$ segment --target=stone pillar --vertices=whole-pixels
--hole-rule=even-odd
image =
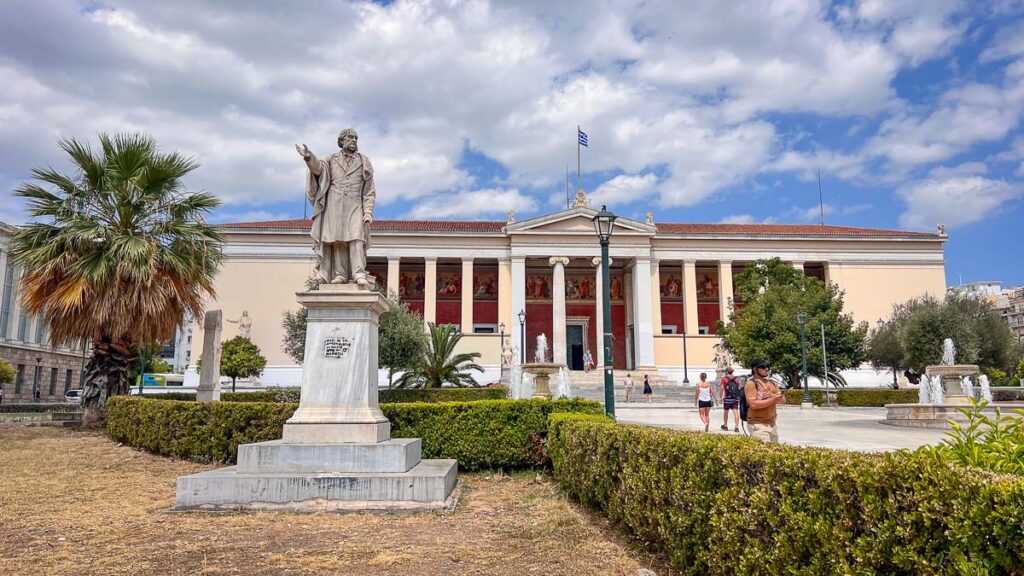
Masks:
[[[512,345],[520,352],[520,358],[527,358],[526,353],[523,347],[523,334],[518,315],[521,311],[525,311],[526,297],[526,278],[525,257],[513,257],[511,263],[511,311],[512,319],[511,323]]]
[[[19,296],[20,289],[20,285],[23,280],[21,270],[15,268],[12,286],[14,290],[11,302],[9,326],[8,332],[5,337],[10,340],[17,340],[21,311],[21,300]]]
[[[565,288],[565,267],[570,262],[568,257],[551,257],[548,262],[553,268],[552,295],[552,361],[557,364],[567,364],[566,344],[566,311]]]
[[[436,323],[437,278],[437,262],[436,258],[426,258],[425,263],[424,290],[424,319],[425,323]]]
[[[802,274],[804,271],[804,262],[802,261],[793,261],[792,264],[793,268],[801,272]]]
[[[596,350],[593,351],[595,367],[599,367],[604,366],[604,349],[603,336],[604,332],[603,311],[603,295],[602,276],[601,257],[596,257],[591,261],[596,271],[596,289],[595,296],[596,300],[595,329],[595,346]],[[613,264],[613,259],[609,258],[609,265]]]
[[[636,369],[651,369],[655,367],[654,356],[654,331],[652,319],[652,289],[651,282],[652,276],[650,258],[638,257],[635,261],[633,275],[633,288],[634,345]]]
[[[396,299],[399,293],[400,279],[400,257],[388,257],[387,280],[387,290],[390,298],[393,295]]]
[[[221,392],[219,367],[220,363],[221,351],[222,310],[210,310],[205,313],[203,326],[204,334],[200,380],[197,390],[197,401],[202,402],[219,401]]]
[[[685,320],[685,332],[688,336],[697,335],[698,329],[697,285],[696,270],[696,260],[685,260],[683,263],[683,293],[686,317]]]
[[[662,334],[662,315],[660,293],[660,262],[656,259],[651,259],[651,301],[652,323],[654,335],[657,336]]]
[[[506,334],[511,334],[513,323],[517,323],[518,319],[514,317],[518,310],[513,311],[511,296],[512,292],[511,269],[511,263],[508,259],[498,260],[497,274],[498,282],[498,319],[499,323],[504,323],[506,327]],[[511,345],[516,346],[515,341]]]
[[[6,251],[0,250],[0,307],[2,307],[4,299],[6,298],[5,286],[4,282],[6,278],[7,268],[9,264],[8,256]],[[6,340],[9,336],[8,331],[4,330],[5,326],[0,325],[0,341]],[[13,303],[14,295],[12,295],[12,309],[13,307]],[[14,311],[9,309],[9,313]]]
[[[473,307],[473,299],[474,295],[473,284],[473,278],[474,262],[472,257],[467,257],[462,259],[461,302],[461,331],[465,334],[473,334],[474,330]]]
[[[824,277],[824,281],[826,286],[831,283],[830,266],[830,262],[824,261],[826,262],[822,262]]]
[[[732,261],[719,261],[719,295],[720,317],[723,323],[728,323],[729,308],[733,294]]]

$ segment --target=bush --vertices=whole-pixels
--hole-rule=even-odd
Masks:
[[[551,419],[548,446],[556,480],[571,497],[598,509],[633,535],[666,554],[674,568],[684,574],[1015,574],[1024,563],[1024,480],[981,473],[965,474],[963,468],[910,452],[875,454],[792,447],[743,438],[622,425],[558,414]]]
[[[502,387],[490,388],[453,388],[431,389],[379,389],[378,403],[433,402],[464,402],[480,400],[498,400],[507,398],[507,389]],[[221,392],[221,402],[273,402],[298,403],[300,398],[300,387],[280,387],[256,391],[240,392]],[[159,393],[144,394],[143,398],[152,399],[195,401],[197,394],[188,392]]]
[[[939,446],[923,446],[919,451],[943,459],[995,472],[1014,474],[1024,476],[1024,420],[1024,410],[1013,410],[1017,417],[1005,415],[997,408],[991,417],[982,412],[988,403],[974,400],[971,407],[957,410],[967,417],[968,423],[950,422],[952,429],[947,433],[947,437]]]
[[[147,394],[145,393],[140,397],[147,399],[174,400],[177,401],[196,401],[196,394],[192,392],[169,392],[167,393],[151,393]]]
[[[220,399],[223,402],[264,402],[287,403],[298,403],[300,398],[300,387],[278,387],[258,391],[238,392],[222,392]]]
[[[917,389],[841,389],[833,392],[836,396],[835,405],[847,407],[883,407],[887,404],[910,403],[917,403],[919,397]],[[802,389],[783,390],[786,397],[787,403],[799,405],[802,399],[803,393]],[[819,406],[824,404],[822,390],[813,388],[810,392],[813,404]]]
[[[572,412],[599,414],[603,410],[599,402],[578,400],[488,400],[471,402],[381,404],[381,409],[392,425],[392,437],[419,437],[423,439],[423,458],[456,458],[462,469],[501,467],[513,468],[533,466],[546,438],[548,417],[553,413]],[[108,400],[107,431],[111,439],[155,453],[204,462],[235,462],[238,445],[280,438],[283,425],[298,406],[293,403],[228,402],[203,403],[150,400],[134,397],[119,398]]]

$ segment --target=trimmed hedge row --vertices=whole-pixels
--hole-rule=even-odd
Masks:
[[[791,447],[751,439],[623,425],[568,415],[554,415],[551,420],[548,447],[557,481],[570,496],[599,510],[635,536],[662,551],[682,574],[1019,574],[1024,563],[1024,479],[965,470],[924,454],[905,452],[874,454]]]
[[[599,415],[603,409],[599,402],[578,400],[488,400],[471,402],[381,404],[381,409],[392,425],[391,437],[419,437],[423,439],[423,458],[456,458],[461,469],[530,467],[543,464],[547,458],[544,449],[548,418],[552,413],[571,412]],[[236,462],[238,445],[280,438],[283,425],[298,406],[293,403],[226,402],[204,403],[152,400],[135,397],[115,397],[107,402],[107,433],[112,439],[153,453],[204,462]]]
[[[914,389],[852,389],[849,388],[831,392],[836,395],[836,405],[848,407],[883,407],[887,404],[906,403],[916,403],[918,399],[918,391]],[[803,389],[788,389],[784,391],[788,404],[794,404],[798,405],[802,402]],[[814,405],[820,406],[824,405],[823,392],[819,389],[811,389],[810,393]]]
[[[503,387],[493,387],[489,388],[452,388],[430,389],[379,389],[378,398],[379,403],[424,402],[462,402],[482,400],[498,400],[507,398],[507,389]],[[256,391],[240,392],[221,392],[221,402],[263,402],[298,403],[300,396],[300,387],[281,387]],[[144,398],[152,399],[196,401],[196,394],[189,392],[145,393]]]
[[[82,412],[82,406],[75,404],[53,402],[55,403],[6,403],[0,404],[0,413],[35,413],[58,412]]]

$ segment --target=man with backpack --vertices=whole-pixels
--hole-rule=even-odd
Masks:
[[[728,432],[728,420],[729,412],[733,410],[735,427],[733,432],[740,433],[739,425],[740,417],[739,411],[740,397],[742,393],[742,389],[739,380],[735,377],[733,368],[729,367],[720,382],[721,393],[720,396],[723,401],[723,422],[721,429]]]
[[[751,362],[752,376],[746,383],[740,405],[740,416],[746,423],[750,436],[771,442],[778,442],[778,435],[776,423],[776,406],[786,403],[785,396],[775,383],[769,379],[769,367],[766,360],[758,358]]]

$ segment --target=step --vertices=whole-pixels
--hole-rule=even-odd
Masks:
[[[423,460],[406,472],[340,473],[289,472],[243,473],[235,466],[179,477],[177,483],[176,510],[278,510],[298,512],[330,512],[364,510],[432,510],[449,506],[457,480],[457,460]]]
[[[290,472],[406,472],[420,462],[422,441],[418,438],[398,438],[376,443],[287,443],[280,440],[241,445],[238,450],[238,471],[244,473],[285,471]]]

